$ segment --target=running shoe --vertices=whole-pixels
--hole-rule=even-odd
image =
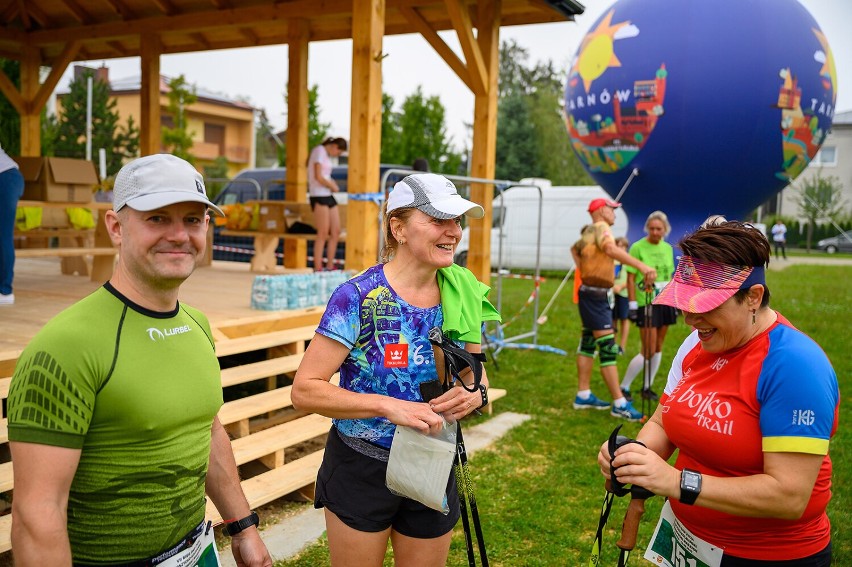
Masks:
[[[612,416],[624,419],[631,422],[636,422],[641,421],[645,416],[634,408],[631,402],[628,402],[625,406],[621,407],[612,406],[610,412]]]
[[[654,401],[659,401],[659,395],[650,388],[642,389],[641,395],[642,399]]]
[[[609,408],[610,404],[598,398],[593,394],[592,394],[586,399],[582,399],[578,396],[574,398],[573,407],[576,410],[588,409],[605,410]]]
[[[621,388],[621,391],[623,395],[628,402],[632,402],[633,400],[632,394],[631,394],[630,390],[625,388]]]
[[[0,305],[13,305],[15,301],[15,298],[13,293],[9,293],[11,294],[0,294]]]

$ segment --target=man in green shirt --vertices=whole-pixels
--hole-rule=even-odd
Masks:
[[[50,320],[22,353],[12,380],[8,399],[9,437],[14,466],[15,497],[13,504],[12,546],[18,566],[157,565],[179,564],[181,555],[202,550],[206,557],[214,553],[210,528],[204,523],[206,491],[223,517],[245,520],[229,524],[234,557],[241,566],[271,567],[272,561],[256,530],[257,520],[242,491],[229,439],[216,415],[222,403],[220,373],[208,320],[199,311],[178,302],[179,285],[189,277],[205,248],[210,209],[222,214],[207,198],[201,176],[189,163],[168,154],[143,157],[125,166],[116,176],[114,209],[106,215],[107,230],[120,255],[110,282]],[[215,559],[191,564],[216,565]]]

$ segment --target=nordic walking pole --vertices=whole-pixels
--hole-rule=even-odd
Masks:
[[[455,472],[457,489],[459,500],[460,513],[462,521],[469,567],[476,567],[471,530],[465,500],[466,496],[464,472],[461,462],[460,449],[457,442],[455,461]],[[457,422],[457,433],[461,432]]]
[[[645,511],[645,499],[652,494],[644,489],[634,486],[631,490],[631,498],[623,521],[621,538],[616,543],[617,547],[621,550],[618,563],[619,567],[626,567],[630,552],[635,548],[640,523]]]
[[[572,266],[568,271],[563,279],[560,283],[553,295],[546,305],[541,314],[537,320],[538,325],[543,325],[547,320],[547,313],[565,285],[570,277],[573,273],[575,269],[575,266]]]
[[[457,455],[460,455],[462,473],[464,477],[464,490],[468,497],[473,525],[476,536],[480,558],[483,567],[489,567],[481,524],[469,471],[467,455],[460,424],[457,423]]]
[[[645,326],[642,331],[644,337],[643,362],[643,394],[651,389],[651,363],[655,346],[651,344],[652,338],[656,335],[652,332],[653,326],[653,309],[652,305],[653,295],[651,291],[646,288],[645,293],[645,302],[644,311]],[[646,395],[642,395],[642,414],[648,416],[651,408],[650,400]]]

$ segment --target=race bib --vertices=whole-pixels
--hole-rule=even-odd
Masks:
[[[200,530],[194,532],[183,544],[156,557],[152,558],[150,565],[160,567],[221,567],[214,539],[214,534],[209,522],[202,522]]]
[[[668,499],[662,509],[659,521],[652,537],[651,543],[647,548],[643,558],[655,564],[666,567],[719,567],[723,556],[723,550],[696,536],[677,519],[672,510]]]

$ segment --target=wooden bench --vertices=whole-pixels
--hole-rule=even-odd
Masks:
[[[274,269],[277,265],[277,260],[275,254],[281,239],[284,239],[312,241],[316,239],[316,234],[310,234],[272,233],[255,231],[245,231],[225,229],[220,234],[224,236],[253,238],[254,255],[250,261],[251,272],[267,272]],[[346,236],[345,231],[339,235],[339,242],[345,242]]]
[[[15,250],[15,256],[18,258],[33,258],[56,257],[67,258],[72,257],[95,256],[115,256],[119,251],[114,248],[72,248],[59,247],[55,248],[24,248]]]
[[[102,282],[108,280],[112,274],[117,250],[113,248],[106,230],[105,217],[106,211],[112,209],[112,204],[100,202],[82,203],[63,203],[23,200],[18,203],[18,207],[38,207],[45,209],[87,208],[97,212],[96,226],[92,229],[78,229],[62,227],[51,227],[37,228],[25,231],[15,230],[14,237],[19,240],[35,241],[36,246],[27,246],[16,248],[16,258],[34,258],[57,257],[61,258],[61,273],[69,275],[77,274],[89,276],[92,281]],[[44,242],[57,238],[59,246],[51,247]],[[86,261],[87,256],[92,258],[90,263]]]

